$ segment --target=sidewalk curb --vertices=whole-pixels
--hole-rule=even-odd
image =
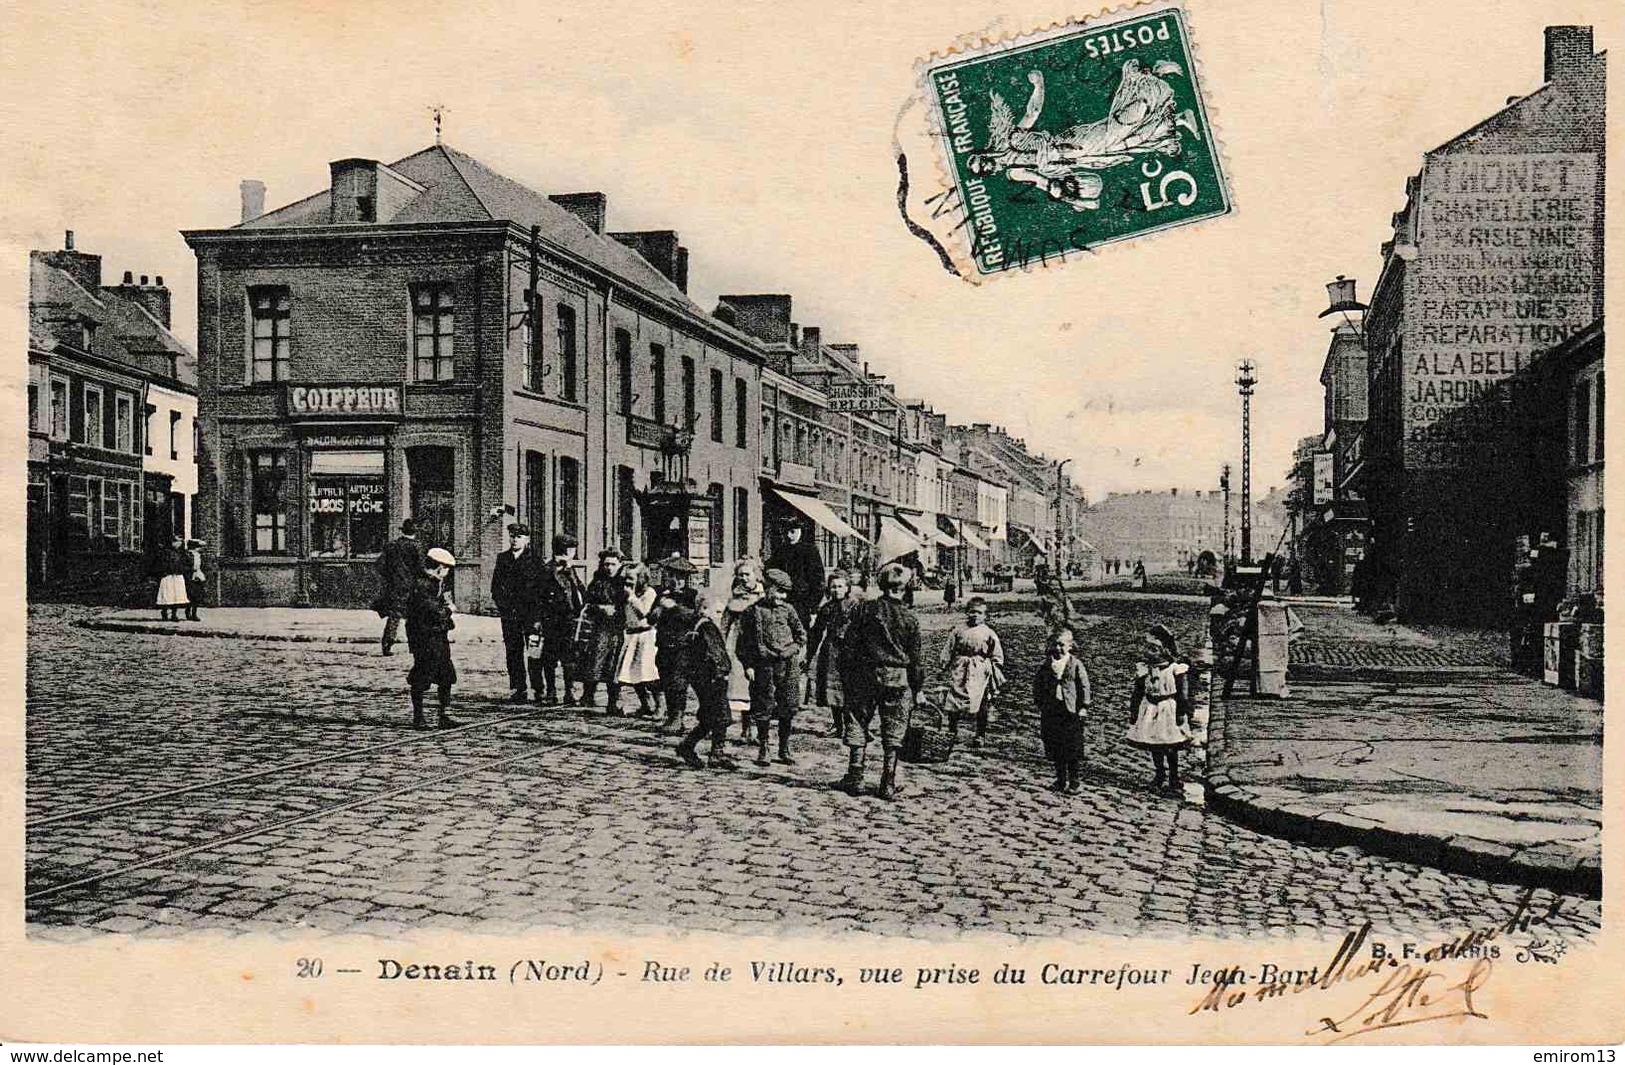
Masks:
[[[1227,770],[1226,726],[1230,705],[1223,697],[1216,667],[1209,680],[1208,770],[1204,783],[1207,806],[1233,821],[1262,832],[1308,844],[1329,847],[1355,845],[1371,853],[1462,874],[1600,899],[1603,877],[1598,859],[1562,843],[1547,843],[1520,848],[1474,837],[1402,832],[1376,822],[1338,811],[1328,812],[1315,807],[1262,799],[1254,792],[1233,780]]]
[[[210,638],[303,643],[378,644],[377,638],[343,635],[312,635],[308,634],[246,633],[235,630],[180,623],[145,622],[84,618],[69,622],[73,627],[112,632]]]

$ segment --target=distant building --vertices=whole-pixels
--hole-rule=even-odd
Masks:
[[[160,276],[154,285],[126,274],[123,285],[102,286],[101,257],[76,249],[71,230],[61,250],[30,252],[28,416],[27,565],[29,596],[135,603],[145,599],[152,553],[187,532],[186,511],[196,482],[190,459],[190,436],[195,415],[195,364],[192,352],[169,329],[170,293]],[[160,464],[147,459],[152,428],[144,413],[157,404],[178,414],[188,445]]]
[[[1166,492],[1146,490],[1111,494],[1083,509],[1079,521],[1083,538],[1092,545],[1107,574],[1127,574],[1136,562],[1143,561],[1148,572],[1190,572],[1206,552],[1222,565],[1225,536],[1224,502],[1221,492],[1172,489]],[[1288,525],[1287,494],[1272,487],[1253,507],[1252,540],[1256,557],[1272,551],[1286,552],[1283,534]],[[1233,494],[1229,519],[1233,531],[1240,526],[1240,496]]]

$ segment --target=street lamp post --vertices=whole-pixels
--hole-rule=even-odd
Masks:
[[[1240,519],[1240,550],[1242,563],[1247,564],[1252,562],[1250,493],[1250,450],[1251,446],[1250,413],[1251,398],[1257,383],[1255,363],[1250,359],[1244,359],[1238,365],[1235,379],[1242,401],[1242,449]]]
[[[1071,462],[1072,458],[1066,458],[1056,463],[1055,519],[1054,524],[1054,564],[1057,574],[1061,574],[1063,565],[1062,552],[1062,535],[1061,528],[1064,511],[1063,474],[1064,467]]]
[[[1225,567],[1229,566],[1232,560],[1232,542],[1230,522],[1230,493],[1231,485],[1230,481],[1231,469],[1230,464],[1226,463],[1222,466],[1220,481],[1223,504],[1223,524],[1222,539],[1223,563]]]

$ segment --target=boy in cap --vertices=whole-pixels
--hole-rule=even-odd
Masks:
[[[680,727],[686,705],[689,680],[684,671],[686,665],[682,642],[693,629],[695,619],[692,605],[685,607],[682,601],[694,598],[679,593],[693,591],[689,583],[698,571],[696,566],[681,555],[674,554],[661,562],[656,608],[653,615],[656,634],[655,663],[665,707],[664,728]]]
[[[884,762],[878,797],[885,799],[895,798],[898,755],[911,717],[910,688],[916,700],[923,684],[919,626],[911,610],[903,603],[903,594],[912,572],[898,563],[888,563],[877,576],[882,598],[861,602],[848,630],[847,641],[856,667],[862,672],[862,690],[848,705],[846,742],[849,749],[849,769],[837,786],[855,796],[862,785],[867,744],[872,737],[871,725],[878,714]]]
[[[695,588],[683,587],[670,594],[674,606],[662,617],[683,618],[683,631],[677,634],[673,670],[693,687],[698,699],[697,723],[677,746],[677,753],[691,768],[737,769],[737,764],[726,753],[726,733],[732,717],[728,701],[728,682],[733,668],[721,632],[714,621],[703,612],[703,604]],[[697,753],[698,741],[708,736],[711,742],[708,762],[702,763]],[[668,707],[676,705],[670,701],[677,697],[672,688],[667,688]],[[667,676],[662,666],[662,678]]]
[[[381,640],[382,655],[391,655],[400,625],[406,614],[406,605],[416,580],[424,571],[426,563],[425,549],[417,539],[417,528],[414,519],[408,518],[401,523],[401,535],[385,546],[376,563],[382,589],[372,606],[386,621]]]
[[[751,717],[756,729],[758,747],[757,766],[768,766],[768,739],[770,722],[778,720],[779,764],[793,764],[790,746],[793,718],[799,702],[797,659],[806,643],[806,631],[796,610],[787,602],[794,585],[791,577],[779,569],[767,570],[762,598],[741,614],[736,653],[750,679]]]
[[[453,617],[454,605],[445,589],[445,581],[456,564],[454,556],[443,548],[433,548],[428,552],[424,570],[419,573],[406,603],[405,613],[407,641],[414,660],[408,675],[415,729],[430,729],[424,706],[424,696],[429,686],[436,685],[438,698],[438,728],[452,728],[459,724],[447,715],[451,688],[458,678],[451,656],[448,634],[454,627]]]

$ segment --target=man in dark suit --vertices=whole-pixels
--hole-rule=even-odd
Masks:
[[[825,589],[825,568],[817,548],[806,536],[801,523],[792,519],[783,525],[783,541],[766,568],[780,570],[790,576],[793,585],[788,599],[805,627],[822,600]]]
[[[555,685],[555,667],[562,667],[564,691],[562,703],[566,706],[575,706],[575,645],[578,624],[585,602],[585,588],[574,568],[578,541],[568,533],[553,536],[553,558],[543,569],[540,586],[540,612],[541,652],[539,663],[545,683],[545,696],[538,696],[542,705],[555,705],[558,701]]]
[[[497,556],[491,587],[491,598],[500,616],[511,702],[522,703],[527,701],[527,673],[526,650],[527,638],[539,632],[543,593],[543,565],[536,553],[529,550],[530,528],[522,523],[511,523],[508,528],[512,547]],[[538,703],[543,699],[544,679],[539,668],[530,683]]]
[[[400,623],[406,614],[407,604],[417,580],[426,571],[426,551],[418,539],[414,519],[407,518],[401,525],[401,536],[385,546],[377,561],[381,590],[374,604],[375,610],[386,619],[381,641],[383,655],[392,655],[392,645],[397,642]]]

